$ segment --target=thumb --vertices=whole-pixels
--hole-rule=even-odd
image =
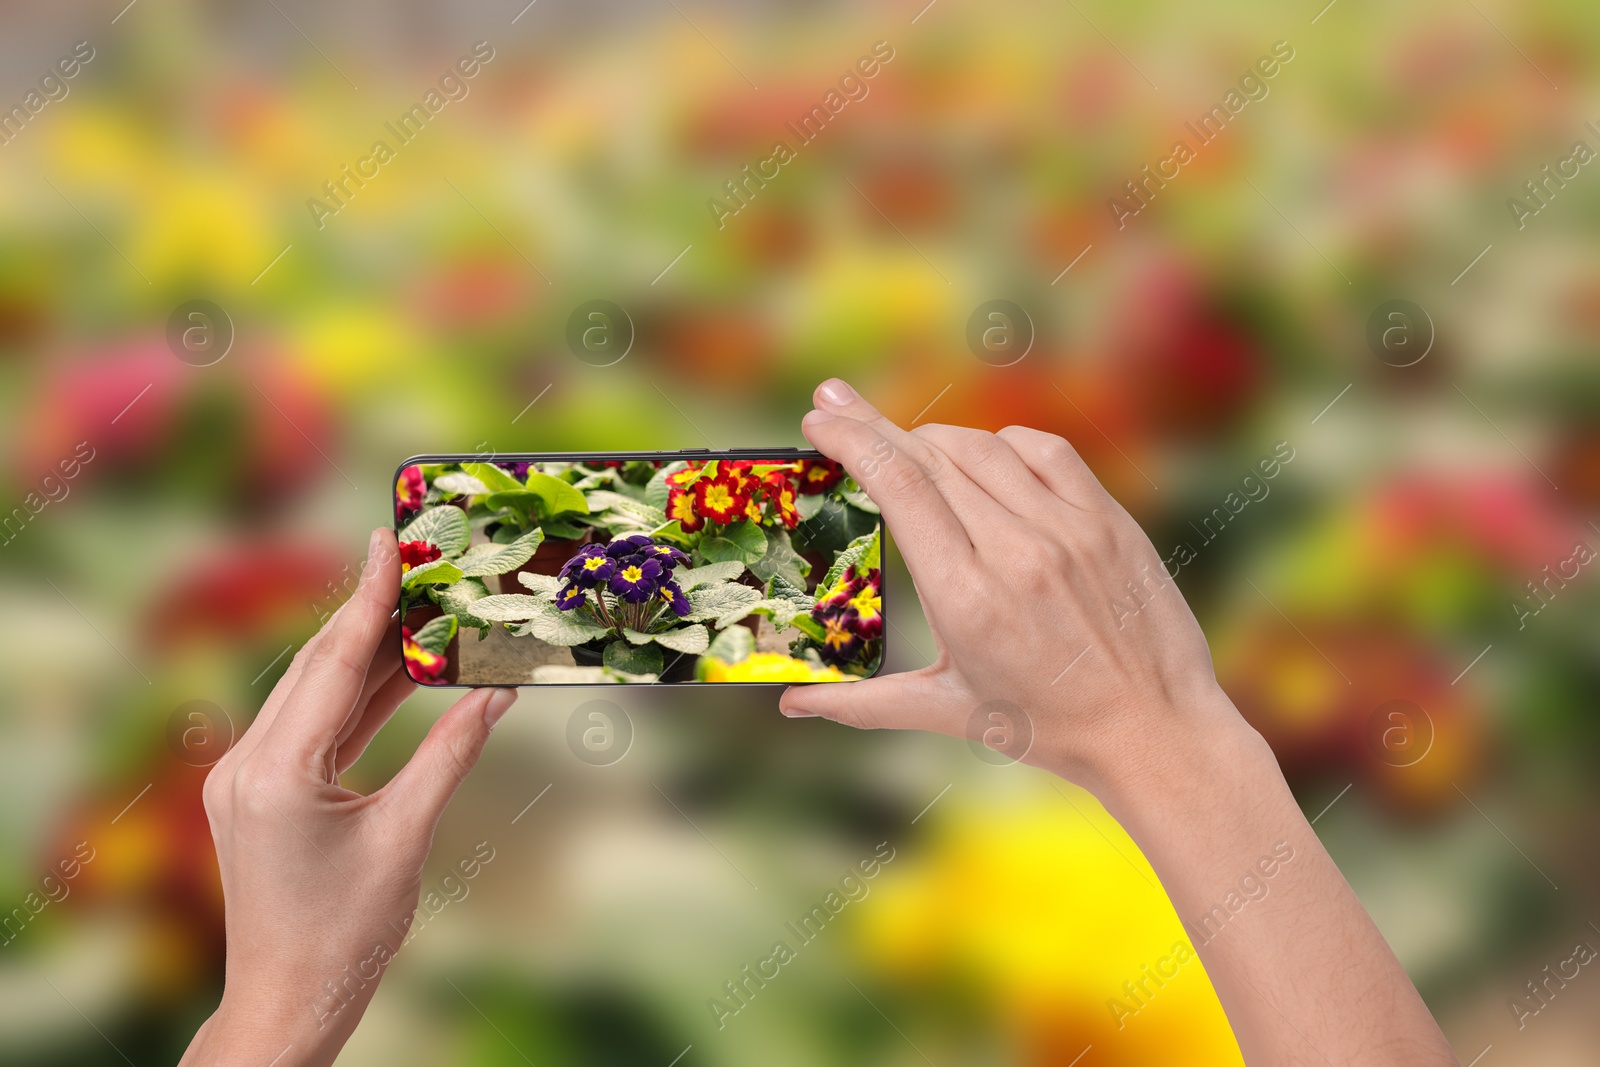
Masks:
[[[787,717],[819,716],[860,729],[924,729],[959,737],[963,728],[965,702],[961,697],[958,685],[947,671],[933,666],[910,672],[890,674],[848,683],[818,683],[788,687],[780,699],[780,711]]]
[[[431,825],[436,822],[458,788],[477,764],[492,729],[517,698],[518,690],[509,688],[473,689],[454,703],[436,722],[409,761],[384,788],[395,805]]]

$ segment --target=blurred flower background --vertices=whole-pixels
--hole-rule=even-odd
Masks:
[[[866,4],[156,2],[9,6],[0,38],[0,663],[0,1060],[29,1064],[172,1063],[220,994],[223,912],[199,785],[322,617],[346,597],[370,528],[391,521],[392,470],[410,453],[794,445],[815,382],[841,374],[902,423],[1027,424],[1064,434],[1152,535],[1207,630],[1224,684],[1275,747],[1308,815],[1422,990],[1464,1063],[1588,1064],[1600,1048],[1600,978],[1584,973],[1537,1001],[1525,984],[1599,939],[1596,852],[1600,434],[1598,172],[1574,148],[1600,149],[1594,11],[1581,0],[1374,5],[1349,2]],[[1186,934],[1134,845],[1083,791],[940,737],[871,735],[776,715],[776,690],[610,692],[527,690],[440,826],[426,886],[487,841],[495,856],[402,953],[340,1063],[1233,1064],[1239,1053],[1198,963],[1119,1023],[1108,1003]],[[737,977],[884,841],[894,851],[869,888],[735,1015],[707,1009]],[[349,776],[357,788],[381,784],[405,759],[449,696],[420,693]],[[915,668],[933,649],[903,569],[891,563],[890,667]],[[614,749],[602,759],[582,737],[595,722]]]

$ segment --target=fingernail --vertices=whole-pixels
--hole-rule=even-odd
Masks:
[[[491,732],[506,712],[516,701],[518,697],[518,690],[508,688],[499,688],[494,691],[487,703],[484,710],[484,722]]]
[[[817,713],[800,708],[792,707],[780,708],[781,713],[785,716],[791,718],[814,717],[818,717]]]
[[[382,544],[382,528],[375,529],[370,536],[366,559],[362,565],[361,580],[363,584],[376,575],[378,568],[377,554]]]
[[[847,383],[840,379],[830,378],[821,384],[818,390],[823,400],[836,407],[844,407],[857,399],[857,394]]]

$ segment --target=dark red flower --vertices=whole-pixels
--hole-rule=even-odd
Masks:
[[[841,465],[831,460],[823,459],[800,459],[799,464],[799,492],[803,495],[816,495],[832,489],[843,480],[845,473]]]
[[[403,574],[413,568],[439,559],[443,553],[438,547],[427,541],[418,540],[398,543]]]

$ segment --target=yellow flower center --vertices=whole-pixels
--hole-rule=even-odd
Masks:
[[[630,582],[638,582],[642,577],[642,571],[637,565],[630,565],[624,569],[622,576],[626,580]]]

